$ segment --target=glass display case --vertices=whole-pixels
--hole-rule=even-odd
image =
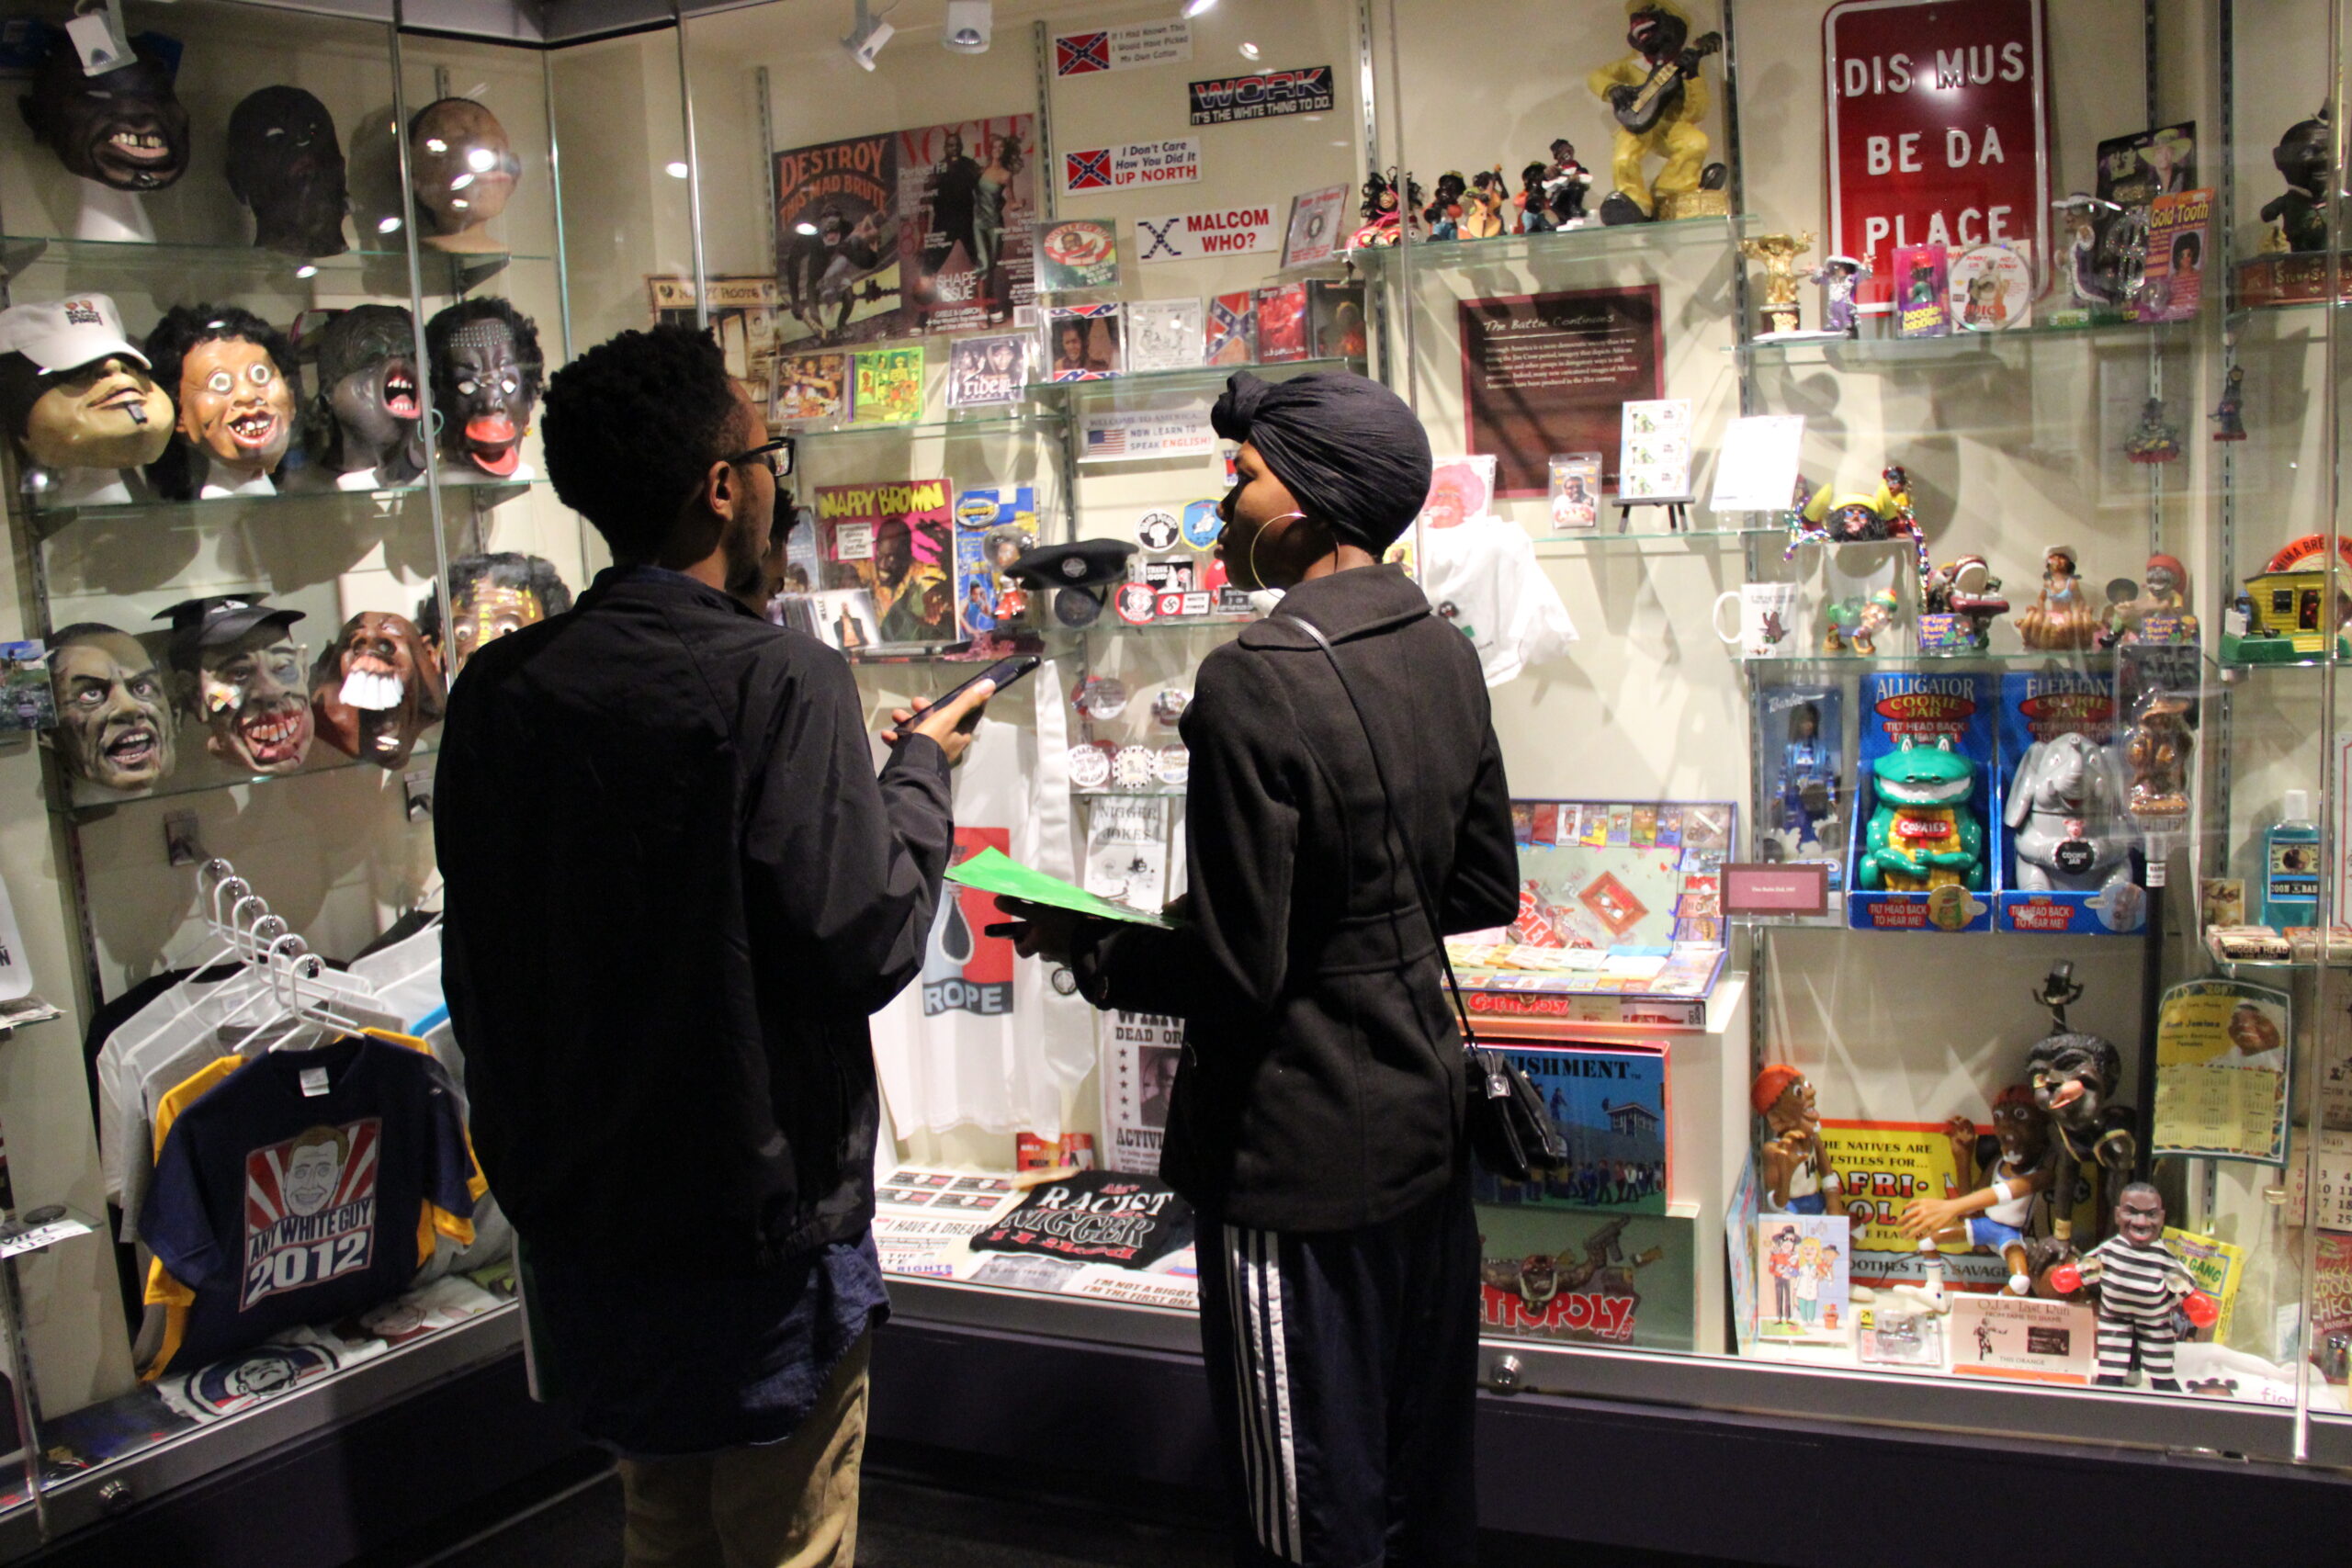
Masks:
[[[431,779],[442,694],[481,641],[563,609],[608,558],[545,479],[534,417],[547,378],[582,347],[664,320],[707,327],[794,452],[769,615],[842,650],[875,719],[1018,650],[1044,668],[994,705],[958,781],[957,858],[992,848],[1143,908],[1182,892],[1187,760],[1176,728],[1202,658],[1259,613],[1213,553],[1231,455],[1206,418],[1228,375],[1371,374],[1414,405],[1439,462],[1426,512],[1398,553],[1481,653],[1518,811],[1521,918],[1453,945],[1479,1027],[1543,1084],[1571,1157],[1526,1184],[1478,1178],[1490,1386],[1770,1416],[2351,1465],[2352,1035],[2341,898],[2352,747],[2340,693],[2339,256],[2338,17],[2320,1],[1588,1],[1229,0],[1182,19],[1161,0],[998,0],[984,51],[943,48],[944,6],[907,0],[869,70],[844,51],[833,6],[773,3],[455,28],[355,8],[128,0],[123,31],[140,89],[92,107],[62,6],[9,11],[0,66],[43,103],[0,138],[0,265],[9,307],[81,304],[49,328],[147,346],[186,437],[119,472],[40,461],[27,426],[9,456],[17,636],[7,689],[32,707],[0,740],[0,858],[37,996],[1,1003],[0,1121],[16,1134],[0,1203],[0,1320],[19,1444],[0,1493],[0,1557],[96,1519],[109,1482],[142,1499],[512,1352],[520,1336],[494,1211],[375,1314],[295,1325],[203,1366],[172,1365],[138,1221],[176,1072],[252,1046],[187,973],[299,937],[447,1056],[435,972],[374,964],[435,908]],[[874,1021],[887,1107],[876,1230],[899,1319],[1151,1351],[1193,1347],[1190,1255],[1084,1263],[972,1245],[1076,1168],[1153,1181],[1182,1022],[1092,1010],[995,937],[987,897],[945,898],[922,978]],[[2181,1314],[2101,1317],[2096,1284],[2110,1265],[2177,1281]],[[1091,542],[1074,577],[1007,572],[1029,550]],[[251,415],[234,381],[276,374],[284,400]],[[197,1059],[149,1043],[170,1026],[214,1032]]]

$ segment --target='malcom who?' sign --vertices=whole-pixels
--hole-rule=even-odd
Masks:
[[[1878,257],[1877,274],[1865,285],[1865,300],[1887,299],[1894,246],[1940,243],[1957,250],[1987,243],[2008,243],[2032,261],[2038,288],[2047,283],[2048,138],[2044,89],[2042,0],[1839,0],[1824,20],[1830,241],[1833,254]]]

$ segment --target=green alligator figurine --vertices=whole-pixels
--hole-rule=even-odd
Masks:
[[[1973,807],[1975,765],[1953,750],[1948,737],[1928,747],[1905,739],[1900,750],[1881,755],[1871,763],[1877,807],[1867,826],[1865,847],[1858,872],[1858,886],[1864,890],[1920,891],[1957,884],[1975,892],[1984,889],[1984,829]]]

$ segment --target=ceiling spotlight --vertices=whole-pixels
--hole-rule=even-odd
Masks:
[[[992,0],[949,0],[942,42],[944,48],[954,52],[978,53],[989,50],[992,28]]]
[[[1243,58],[1252,61],[1260,59],[1261,51],[1254,42],[1246,41],[1238,46],[1238,51]]]
[[[1214,8],[1218,0],[1186,0],[1180,14],[1186,18],[1196,17]]]
[[[876,70],[876,58],[896,31],[889,24],[873,17],[867,0],[855,0],[853,29],[842,41],[843,49],[857,65],[868,72]]]

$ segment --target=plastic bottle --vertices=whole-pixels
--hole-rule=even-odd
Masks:
[[[2320,829],[2310,818],[2309,793],[2302,789],[2284,791],[2282,818],[2265,831],[2262,920],[2281,931],[2291,927],[2309,927],[2317,924],[2319,883]]]

